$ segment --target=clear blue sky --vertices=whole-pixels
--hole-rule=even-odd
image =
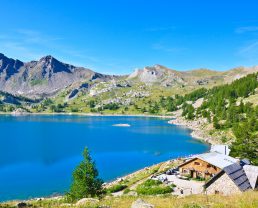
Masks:
[[[179,70],[185,70],[199,68],[207,68],[219,70],[224,70],[238,66],[247,66],[258,65],[258,1],[244,0],[156,0],[116,0],[34,0],[1,0],[1,5],[0,17],[1,21],[0,32],[0,51],[8,56],[26,61],[39,58],[45,55],[50,54],[63,61],[77,65],[87,67],[99,72],[105,73],[122,74],[129,73],[136,68],[158,64]]]

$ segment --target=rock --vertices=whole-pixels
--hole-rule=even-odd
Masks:
[[[62,207],[67,207],[74,206],[72,204],[68,203],[63,203],[59,206]]]
[[[79,200],[76,204],[76,206],[80,206],[78,207],[91,204],[95,204],[99,202],[99,200],[98,199],[90,198],[83,198]]]
[[[196,81],[198,85],[206,85],[210,82],[209,81],[208,79],[200,79],[202,80],[198,80]]]
[[[78,94],[79,90],[77,89],[76,89],[72,90],[72,91],[68,97],[68,99],[72,99],[73,98]]]
[[[15,115],[21,115],[28,114],[28,112],[27,112],[23,109],[19,108],[15,110],[10,114]]]
[[[137,196],[138,195],[136,191],[131,191],[126,195],[133,196]]]
[[[147,203],[143,200],[141,199],[137,199],[134,203],[133,201],[131,208],[154,208],[155,206],[151,204]]]
[[[28,207],[28,204],[24,202],[21,202],[17,204],[17,207],[19,208],[23,208]]]

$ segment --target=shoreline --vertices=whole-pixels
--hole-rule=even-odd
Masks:
[[[217,139],[216,137],[212,136],[208,133],[209,127],[207,127],[207,120],[205,119],[191,120],[187,120],[176,112],[176,114],[173,118],[173,119],[168,121],[169,124],[174,125],[185,127],[193,131],[190,134],[193,138],[209,144],[212,145],[216,145],[221,144]]]
[[[59,115],[84,116],[93,116],[99,117],[103,116],[103,117],[107,116],[122,117],[144,117],[161,118],[172,119],[167,122],[167,123],[172,125],[183,126],[193,131],[190,134],[193,139],[196,139],[201,141],[210,145],[214,144],[218,144],[209,138],[205,139],[206,132],[205,131],[201,129],[200,123],[196,124],[193,125],[193,121],[189,121],[184,119],[183,117],[178,115],[178,112],[174,115],[169,116],[165,115],[156,115],[134,114],[107,114],[85,113],[23,113],[19,114],[7,113],[0,113],[0,117],[1,115],[22,116],[29,116],[46,115],[51,116],[51,115],[55,116]],[[124,180],[133,176],[141,172],[156,166],[186,158],[188,158],[184,156],[181,157],[168,160],[160,162],[156,164],[142,168],[133,172],[117,178],[111,181],[109,181],[105,183],[105,187],[108,187],[113,185],[119,183],[120,180]],[[23,201],[28,202],[34,200],[40,200],[38,199],[48,200],[60,198],[64,197],[64,194],[57,194],[56,196],[52,196],[34,197],[35,198],[21,200],[17,199],[6,201],[0,202],[0,204],[3,203],[13,201]]]
[[[91,113],[68,113],[64,112],[60,113],[22,113],[4,112],[0,112],[0,116],[3,115],[20,116],[28,116],[41,115],[45,115],[52,116],[50,115],[56,116],[61,115],[65,115],[70,116],[68,115],[75,116],[84,116],[101,117],[109,116],[120,117],[147,117],[166,118],[170,119],[175,117],[172,114],[171,116],[167,115],[160,115],[142,114],[109,114]]]

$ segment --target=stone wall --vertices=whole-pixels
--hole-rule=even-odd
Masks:
[[[224,173],[223,175],[216,180],[206,189],[208,195],[209,194],[218,194],[229,195],[239,193],[241,193],[240,189],[238,188],[234,182],[230,179],[228,175]]]

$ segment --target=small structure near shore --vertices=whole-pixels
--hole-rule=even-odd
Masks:
[[[206,153],[198,155],[182,164],[178,166],[179,168],[179,172],[183,175],[188,176],[192,178],[200,178],[207,179],[212,177],[218,173],[224,168],[239,161],[239,160],[229,156],[215,152],[208,152],[210,153]]]
[[[237,194],[252,189],[251,185],[247,176],[242,166],[237,163],[235,163],[224,168],[217,174],[204,185],[205,190],[207,194],[219,194],[226,195]]]
[[[220,153],[225,155],[229,155],[230,151],[229,146],[227,145],[212,145],[210,151],[211,152],[215,152]]]

